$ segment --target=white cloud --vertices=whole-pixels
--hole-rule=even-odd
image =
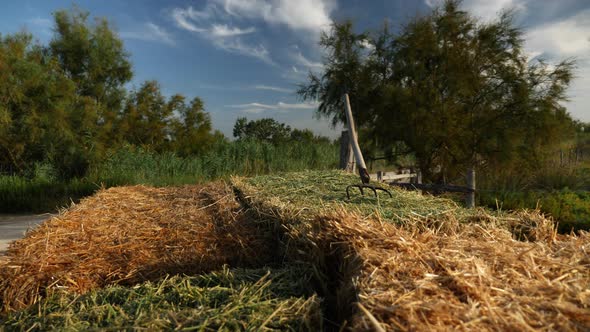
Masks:
[[[268,23],[275,24],[283,24],[294,30],[305,30],[318,33],[329,26],[332,22],[330,14],[335,8],[335,1],[323,0],[273,0],[214,0],[218,3],[223,6],[224,10],[232,16],[255,19],[262,19]]]
[[[305,81],[308,77],[309,70],[305,68],[299,67],[293,65],[289,68],[285,68],[281,74],[281,77],[286,80],[293,83],[300,83],[303,81]]]
[[[173,9],[171,15],[177,26],[190,32],[197,33],[209,41],[218,48],[229,52],[239,54],[256,58],[268,64],[275,65],[270,56],[268,49],[263,44],[253,45],[246,42],[239,37],[256,32],[253,27],[243,29],[238,27],[232,27],[227,24],[211,23],[210,20],[215,19],[218,11],[214,5],[208,3],[203,11],[197,11],[190,7],[185,9],[179,8]],[[209,25],[209,27],[203,27],[203,25]]]
[[[590,9],[589,9],[563,20],[542,25],[535,27],[527,32],[525,37],[526,43],[526,47],[529,52],[539,52],[561,57],[580,56],[590,56]]]
[[[139,31],[131,31],[123,32],[119,35],[123,38],[157,42],[173,45],[176,44],[170,33],[163,28],[153,23],[149,22],[144,24]]]
[[[267,104],[254,102],[252,103],[233,105],[227,105],[227,107],[236,108],[241,109],[241,112],[248,113],[258,114],[267,111],[273,111],[286,112],[296,110],[312,110],[317,109],[319,103],[315,102],[311,103],[289,103],[279,102],[276,104]]]
[[[215,7],[208,3],[202,11],[194,10],[191,5],[188,7],[186,11],[186,15],[190,18],[194,20],[197,20],[208,19],[214,15],[215,15]]]
[[[365,39],[364,39],[359,42],[359,43],[362,47],[370,51],[371,51],[375,49],[375,47],[369,40]]]
[[[321,70],[325,67],[324,66],[323,64],[319,62],[315,62],[311,61],[305,57],[303,55],[301,52],[297,52],[299,53],[292,54],[293,57],[296,62],[305,67],[306,67],[311,70],[316,69]]]
[[[491,21],[497,18],[499,13],[500,13],[504,10],[514,10],[517,12],[523,13],[526,9],[526,5],[524,0],[469,0],[464,2],[464,8],[476,16],[481,18],[486,21]]]
[[[271,58],[269,52],[264,45],[260,44],[255,46],[251,45],[245,43],[239,39],[227,38],[219,38],[213,40],[214,45],[221,49],[231,52],[256,58],[266,63],[272,65],[276,65]]]
[[[336,0],[205,0],[203,6],[197,10],[191,6],[172,9],[170,13],[177,26],[184,30],[198,34],[212,43],[216,47],[233,53],[240,54],[256,58],[268,64],[275,65],[270,52],[260,34],[256,33],[255,24],[281,25],[295,32],[304,40],[312,43],[315,47],[321,31],[328,29],[332,22],[330,14],[336,7]],[[292,55],[290,60],[294,60],[296,65],[310,69],[323,69],[322,63],[307,60],[298,49],[298,53]]]
[[[291,89],[284,88],[272,86],[264,85],[256,85],[252,87],[257,90],[266,90],[279,92],[288,93],[290,93],[294,91]]]
[[[294,92],[294,89],[290,89],[282,87],[269,85],[264,85],[260,84],[256,85],[235,85],[219,84],[203,83],[199,83],[197,88],[203,89],[229,91],[227,90],[238,91],[259,90],[263,90],[279,92],[284,93],[290,93]]]
[[[577,62],[574,72],[575,77],[568,92],[570,101],[565,104],[572,115],[573,116],[584,121],[590,121],[590,112],[587,111],[590,107],[590,100],[588,97],[588,91],[590,84],[590,8],[567,18],[557,21],[540,25],[533,28],[526,32],[525,39],[525,47],[528,54],[535,54],[552,62],[567,58],[575,58]]]
[[[430,7],[433,8],[434,8],[442,4],[443,2],[443,0],[425,0],[425,4]]]
[[[231,27],[225,24],[213,24],[210,31],[211,31],[212,36],[217,37],[228,37],[242,35],[251,33],[255,31],[253,27],[242,29],[235,27]]]
[[[565,104],[572,116],[585,122],[590,122],[590,102],[588,99],[588,89],[590,86],[590,61],[586,61],[585,63],[580,64],[578,70],[575,71],[576,77],[573,81],[570,89],[568,89],[568,95],[571,100]]]
[[[195,13],[191,6],[186,9],[176,8],[172,10],[172,17],[178,26],[186,30],[193,32],[205,32],[207,29],[199,28],[189,21],[192,17],[191,13]]]

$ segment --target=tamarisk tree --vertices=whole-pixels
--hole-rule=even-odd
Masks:
[[[481,22],[460,9],[460,1],[450,0],[427,15],[417,17],[402,28],[399,34],[393,35],[387,26],[375,33],[355,33],[350,22],[334,24],[330,32],[323,35],[320,43],[327,51],[324,72],[318,75],[310,74],[308,83],[301,86],[298,92],[303,99],[320,101],[319,114],[332,118],[333,123],[343,122],[342,94],[349,92],[358,126],[370,135],[379,147],[386,149],[401,145],[413,152],[425,178],[437,182],[444,182],[455,178],[466,169],[492,163],[501,163],[525,159],[533,163],[542,157],[543,150],[573,128],[572,120],[561,103],[566,99],[565,93],[572,77],[575,62],[567,60],[551,65],[541,60],[530,60],[524,49],[523,31],[515,26],[511,12],[503,12],[492,22]]]

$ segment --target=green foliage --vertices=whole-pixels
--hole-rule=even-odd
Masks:
[[[55,13],[54,35],[48,46],[34,44],[32,35],[21,33],[0,38],[0,169],[8,170],[17,175],[30,175],[36,163],[50,163],[61,179],[80,178],[85,176],[90,165],[98,163],[105,157],[107,150],[126,144],[140,145],[156,151],[173,151],[186,157],[204,153],[217,140],[223,140],[219,132],[212,133],[210,116],[204,111],[203,101],[196,96],[187,106],[183,95],[174,95],[168,101],[161,93],[159,84],[155,81],[147,81],[136,91],[127,92],[124,86],[132,77],[131,64],[123,43],[106,19],[96,19],[90,24],[89,14],[75,7],[71,10],[62,10]]]
[[[20,176],[0,176],[0,211],[4,213],[31,212],[39,213],[51,211],[68,206],[74,201],[77,201],[83,197],[93,194],[100,186],[94,183],[85,180],[73,179],[65,181],[61,180],[48,179],[41,175],[40,177],[31,179]]]
[[[568,232],[572,229],[590,229],[590,205],[588,200],[590,191],[590,162],[582,162],[560,165],[559,151],[555,152],[553,160],[543,163],[537,164],[536,169],[523,169],[515,166],[484,170],[478,174],[478,195],[479,204],[493,208],[498,208],[510,210],[521,209],[534,209],[538,208],[543,212],[552,216],[559,224],[559,231]]]
[[[283,142],[287,140],[290,134],[291,130],[290,126],[281,123],[271,118],[263,118],[263,119],[247,121],[245,117],[237,119],[233,129],[233,136],[239,140],[251,139],[276,143]]]
[[[182,157],[171,152],[157,153],[131,146],[116,150],[102,163],[94,167],[87,178],[107,183],[167,185],[203,182],[221,178],[226,178],[232,175],[251,175],[266,174],[274,172],[285,172],[309,169],[327,169],[336,168],[338,161],[338,148],[331,144],[321,144],[287,143],[276,145],[264,142],[248,141],[225,142],[221,141],[214,145],[208,153],[195,157]]]
[[[75,7],[70,10],[61,10],[54,13],[54,35],[48,46],[48,52],[59,64],[62,71],[74,82],[79,105],[84,105],[92,108],[92,117],[78,126],[73,124],[71,128],[77,138],[87,141],[85,149],[76,149],[71,151],[73,163],[80,163],[80,157],[84,155],[87,150],[92,149],[95,156],[99,158],[104,148],[115,144],[118,140],[119,136],[115,129],[118,113],[125,98],[126,93],[124,85],[132,79],[132,72],[129,55],[124,48],[123,41],[112,29],[108,21],[103,18],[96,18],[93,24],[88,22],[89,13]],[[87,116],[86,112],[76,114],[77,118]],[[78,113],[75,109],[71,113]],[[82,175],[78,173],[69,175]]]
[[[437,182],[445,182],[458,176],[467,168],[488,164],[504,164],[519,159],[533,165],[543,158],[548,146],[572,136],[573,122],[563,107],[559,103],[565,99],[565,91],[571,81],[574,62],[566,60],[552,67],[541,61],[530,63],[523,49],[523,32],[515,26],[510,13],[503,13],[495,21],[482,23],[459,9],[459,1],[449,0],[429,15],[418,17],[402,28],[398,36],[391,35],[387,26],[376,33],[355,33],[351,23],[334,24],[330,33],[323,36],[320,44],[328,51],[322,76],[310,75],[308,84],[301,87],[298,92],[304,99],[316,99],[320,100],[319,113],[332,118],[333,123],[344,122],[342,99],[344,93],[349,92],[357,125],[375,138],[375,145],[387,151],[400,142],[414,154],[425,179]]]
[[[169,127],[173,110],[167,103],[160,90],[159,84],[155,81],[147,81],[142,84],[138,91],[131,92],[121,116],[120,132],[123,136],[124,141],[137,145],[148,145],[159,151],[165,150],[168,136],[170,131]]]
[[[289,140],[297,142],[320,143],[328,143],[330,142],[329,138],[321,136],[315,136],[311,130],[307,129],[291,129],[290,127],[271,118],[266,118],[248,121],[246,117],[242,117],[237,119],[233,129],[233,136],[239,140],[254,140],[268,142],[275,144],[283,143]]]
[[[54,13],[55,25],[55,35],[49,46],[51,53],[59,62],[64,71],[76,84],[78,93],[82,96],[87,96],[101,104],[106,108],[102,118],[105,126],[114,119],[114,112],[119,109],[124,96],[123,85],[130,81],[132,77],[131,64],[129,60],[129,54],[124,50],[123,42],[111,28],[108,21],[104,18],[96,19],[94,24],[88,24],[89,13],[74,7],[71,11],[61,10]]]
[[[484,192],[479,196],[480,204],[488,206],[492,208],[500,208],[505,210],[532,209],[538,208],[543,212],[554,218],[559,224],[558,230],[562,233],[567,233],[573,230],[590,230],[590,192],[586,191],[573,191],[567,189],[544,191],[512,191]]]
[[[208,152],[197,156],[182,157],[172,152],[159,153],[142,148],[127,145],[113,150],[102,162],[93,165],[85,177],[66,181],[52,176],[53,170],[49,164],[38,164],[34,173],[29,178],[21,176],[0,176],[0,212],[48,212],[66,206],[82,197],[90,195],[102,186],[106,187],[122,185],[145,184],[159,186],[178,185],[199,183],[221,178],[227,178],[231,175],[254,175],[315,169],[332,169],[337,167],[339,148],[335,145],[327,142],[311,144],[304,142],[285,143],[276,145],[266,142],[244,141],[229,142],[218,139]]]
[[[22,172],[26,171],[27,166],[38,162],[51,161],[61,174],[83,173],[90,154],[89,142],[82,137],[78,137],[72,130],[75,126],[85,126],[92,132],[93,106],[82,103],[75,93],[75,84],[60,69],[57,62],[46,56],[41,46],[32,43],[32,36],[25,34],[18,34],[0,38],[0,110],[1,123],[0,128],[0,165],[7,166]]]
[[[212,128],[210,115],[204,111],[204,103],[200,98],[196,97],[187,106],[184,102],[184,97],[178,95],[171,98],[169,103],[175,106],[175,111],[181,118],[175,121],[172,128],[172,149],[182,156],[198,155],[206,152],[211,145],[215,142],[224,140],[223,136],[219,131],[211,135]]]
[[[0,329],[4,328],[9,331],[26,329],[38,331],[51,330],[71,331],[103,329],[116,330],[136,330],[140,329],[155,330],[246,331],[272,330],[291,331],[321,330],[321,318],[320,301],[313,293],[308,283],[310,271],[294,268],[270,270],[226,269],[200,276],[175,276],[156,282],[147,282],[130,287],[112,286],[82,295],[77,295],[63,291],[44,299],[29,309],[9,314],[2,318]]]

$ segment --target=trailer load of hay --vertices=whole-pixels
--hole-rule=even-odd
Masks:
[[[291,173],[247,178],[233,178],[230,185],[218,183],[174,188],[124,187],[103,190],[38,227],[10,247],[7,255],[0,263],[0,298],[3,326],[9,329],[113,329],[288,330],[353,330],[357,331],[538,330],[590,331],[590,234],[558,235],[554,223],[537,212],[493,213],[484,209],[465,209],[449,200],[391,188],[392,197],[355,194],[347,200],[345,186],[359,181],[356,176],[337,171]]]
[[[590,330],[590,234],[585,232],[575,235],[557,235],[552,221],[536,212],[526,212],[494,214],[482,209],[466,210],[449,201],[391,188],[393,199],[385,195],[378,197],[357,195],[346,201],[344,187],[358,180],[353,176],[337,172],[304,172],[286,175],[251,178],[235,178],[233,182],[242,199],[263,218],[273,219],[284,227],[288,235],[284,241],[285,255],[293,259],[310,263],[328,292],[326,296],[332,317],[353,330],[396,330],[443,331],[450,330],[550,330],[581,331]]]

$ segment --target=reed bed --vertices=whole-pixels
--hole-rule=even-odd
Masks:
[[[119,187],[101,191],[28,232],[24,238],[13,243],[0,266],[0,301],[3,311],[25,308],[58,289],[78,293],[82,293],[111,284],[129,285],[148,280],[156,280],[165,275],[178,273],[196,274],[219,269],[225,264],[233,266],[259,266],[272,262],[272,242],[267,239],[269,233],[260,229],[258,224],[244,216],[230,189],[222,183],[215,183],[204,186],[193,186],[154,188],[142,186]]]
[[[555,224],[537,211],[521,211],[513,213],[493,213],[484,209],[463,209],[451,201],[391,188],[393,197],[356,196],[346,201],[344,189],[347,185],[358,181],[357,177],[336,171],[323,172],[305,172],[253,178],[233,178],[233,185],[241,200],[262,218],[273,220],[286,230],[283,248],[286,259],[307,262],[313,271],[328,305],[327,316],[341,326],[352,330],[383,331],[434,331],[459,330],[472,331],[541,330],[588,331],[590,327],[590,235],[583,231],[576,235],[557,235]]]
[[[172,186],[200,183],[228,178],[232,174],[251,176],[276,172],[297,171],[308,169],[331,169],[338,165],[338,146],[327,142],[318,142],[311,144],[303,142],[292,142],[275,145],[266,142],[252,141],[235,141],[233,142],[219,142],[211,146],[209,152],[193,156],[182,157],[172,152],[157,153],[140,147],[124,146],[112,151],[103,160],[93,163],[83,177],[66,180],[57,176],[57,171],[48,163],[36,164],[29,177],[0,175],[0,212],[43,212],[54,211],[97,191],[102,185],[106,187],[129,185]]]

